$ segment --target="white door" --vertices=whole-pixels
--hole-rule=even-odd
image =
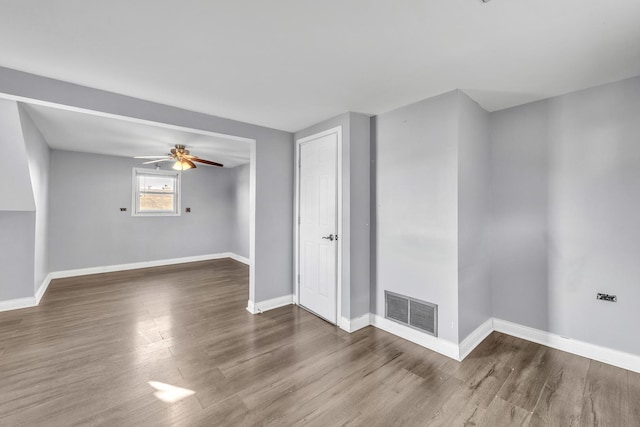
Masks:
[[[338,133],[333,133],[323,136],[306,138],[300,145],[299,200],[299,274],[299,304],[305,308],[333,323],[337,324],[337,238],[337,167]]]

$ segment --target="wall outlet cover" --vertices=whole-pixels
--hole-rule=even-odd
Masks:
[[[597,300],[601,300],[611,302],[617,302],[617,297],[616,295],[612,295],[600,293],[598,293],[597,296]]]

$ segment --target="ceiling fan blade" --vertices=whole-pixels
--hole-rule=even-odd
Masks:
[[[201,163],[214,166],[223,167],[223,164],[204,159],[201,159],[196,156],[190,155],[190,151],[186,149],[185,145],[176,144],[175,147],[170,150],[170,153],[163,156],[136,156],[135,159],[147,159],[147,161],[142,164],[151,164],[169,161],[177,161],[176,165],[182,164],[183,167],[187,165],[191,168],[196,168],[195,162]]]
[[[196,157],[191,159],[194,162],[198,162],[214,166],[223,167],[223,164],[215,162],[209,160],[201,159]]]
[[[173,161],[173,159],[167,158],[162,158],[164,159],[153,160],[145,162],[142,163],[145,164],[149,164],[163,162],[169,161]]]

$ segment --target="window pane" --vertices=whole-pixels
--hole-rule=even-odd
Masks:
[[[140,212],[147,211],[167,211],[171,212],[174,211],[174,195],[172,194],[144,193],[140,193],[139,208]]]
[[[150,171],[134,168],[134,210],[135,214],[148,215],[179,215],[179,207],[180,201],[179,194],[180,174],[176,172],[164,171]]]
[[[138,177],[138,187],[139,191],[147,191],[169,193],[173,193],[175,186],[175,178],[171,177],[141,175],[140,175]]]

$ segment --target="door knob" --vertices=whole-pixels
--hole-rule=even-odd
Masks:
[[[330,236],[326,236],[322,237],[322,239],[326,239],[332,241],[334,240],[334,235],[332,234],[328,235]]]

